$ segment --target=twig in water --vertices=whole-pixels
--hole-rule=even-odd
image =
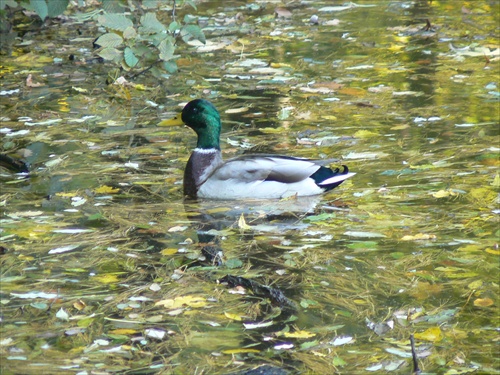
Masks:
[[[413,334],[411,334],[410,337],[411,349],[413,364],[413,374],[415,375],[419,375],[421,372],[421,370],[420,370],[417,358],[417,354],[416,354],[414,338]]]

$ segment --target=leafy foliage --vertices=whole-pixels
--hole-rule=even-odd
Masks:
[[[137,69],[150,69],[155,76],[162,76],[165,72],[174,73],[177,69],[175,52],[177,39],[179,38],[186,42],[194,38],[205,44],[206,39],[202,30],[196,23],[198,18],[191,15],[184,16],[183,21],[178,21],[175,14],[176,9],[188,4],[196,10],[194,3],[190,1],[170,1],[148,0],[136,3],[112,0],[102,0],[102,9],[98,11],[93,11],[79,18],[87,20],[94,19],[106,32],[97,38],[95,42],[99,49],[96,53],[104,59],[116,63],[126,70]],[[27,1],[5,0],[0,3],[0,12],[6,7],[15,8],[19,6],[36,13],[42,20],[58,16],[66,10],[69,4],[69,0],[31,0]],[[171,22],[167,24],[161,19],[157,19],[157,14],[166,14],[165,12],[157,13],[160,7],[163,9],[170,6]]]
[[[164,6],[164,2],[154,1],[143,1],[141,9],[129,7],[130,17],[122,13],[114,13],[117,1],[103,0],[103,7],[105,11],[97,17],[98,25],[103,27],[108,31],[96,40],[96,44],[101,47],[97,54],[107,60],[120,64],[123,69],[128,70],[133,68],[142,69],[148,68],[153,66],[152,73],[160,77],[165,72],[172,73],[177,70],[175,50],[176,46],[176,41],[179,36],[185,41],[195,38],[205,44],[205,35],[199,26],[194,23],[198,20],[192,16],[184,17],[184,24],[175,19],[176,2],[172,2],[171,21],[168,25],[157,18],[157,13],[151,10],[157,9],[160,5]],[[141,16],[136,16],[140,12]]]
[[[8,0],[2,7],[2,8],[6,5],[13,8],[19,5],[26,9],[33,11],[44,21],[48,17],[52,18],[61,15],[65,11],[69,4],[69,0],[38,0],[20,1],[19,4],[13,0]]]

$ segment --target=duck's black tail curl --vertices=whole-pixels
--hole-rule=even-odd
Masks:
[[[327,191],[331,190],[335,188],[341,184],[345,180],[353,175],[349,173],[349,169],[346,165],[342,165],[342,170],[339,168],[331,169],[327,167],[321,166],[315,173],[310,176],[315,182],[319,186]],[[346,178],[342,178],[343,175]],[[328,181],[331,180],[331,182]]]

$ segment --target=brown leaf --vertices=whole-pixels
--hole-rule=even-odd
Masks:
[[[29,87],[39,87],[44,85],[43,83],[39,83],[33,82],[32,78],[32,74],[29,74],[26,80],[26,85]]]
[[[492,299],[488,298],[479,298],[475,300],[474,301],[474,306],[481,307],[488,307],[493,305],[494,303],[494,301]]]

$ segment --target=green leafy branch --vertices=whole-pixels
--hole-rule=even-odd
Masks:
[[[103,59],[114,62],[127,71],[134,69],[143,72],[152,69],[154,76],[160,76],[164,73],[175,73],[177,69],[175,50],[178,38],[187,41],[194,38],[205,44],[206,39],[202,30],[197,24],[197,18],[188,14],[184,16],[182,22],[176,19],[176,9],[187,4],[191,6],[196,10],[195,4],[188,0],[171,0],[172,7],[170,14],[171,22],[167,25],[157,18],[158,7],[164,7],[167,2],[163,0],[143,0],[139,2],[134,2],[130,0],[101,0],[102,9],[95,9],[85,14],[77,14],[73,16],[82,21],[96,20],[98,25],[106,30],[106,33],[97,38],[95,44],[100,47],[97,53]],[[69,5],[69,0],[0,0],[0,13],[7,6],[14,8],[20,6],[25,9],[35,12],[44,22],[46,18],[52,18],[62,14]]]
[[[139,69],[149,69],[156,65],[160,70],[155,69],[153,74],[160,75],[162,70],[173,74],[177,69],[175,52],[177,39],[180,38],[185,41],[194,38],[205,44],[205,35],[199,26],[195,23],[198,19],[189,15],[185,16],[182,23],[176,20],[176,1],[172,1],[171,21],[168,25],[158,20],[156,12],[150,11],[158,6],[159,1],[142,1],[142,7],[131,14],[143,13],[140,17],[130,17],[124,13],[104,12],[97,17],[98,25],[104,27],[107,32],[99,37],[95,42],[100,48],[98,55],[106,60],[112,61],[120,65],[124,70]],[[113,0],[103,0],[103,4],[106,10],[106,3]]]
[[[36,13],[43,21],[47,18],[52,18],[56,17],[60,15],[65,11],[69,4],[69,0],[24,0],[19,1],[13,0],[0,0],[0,11],[4,10],[6,6],[14,9],[19,6],[25,9]]]

